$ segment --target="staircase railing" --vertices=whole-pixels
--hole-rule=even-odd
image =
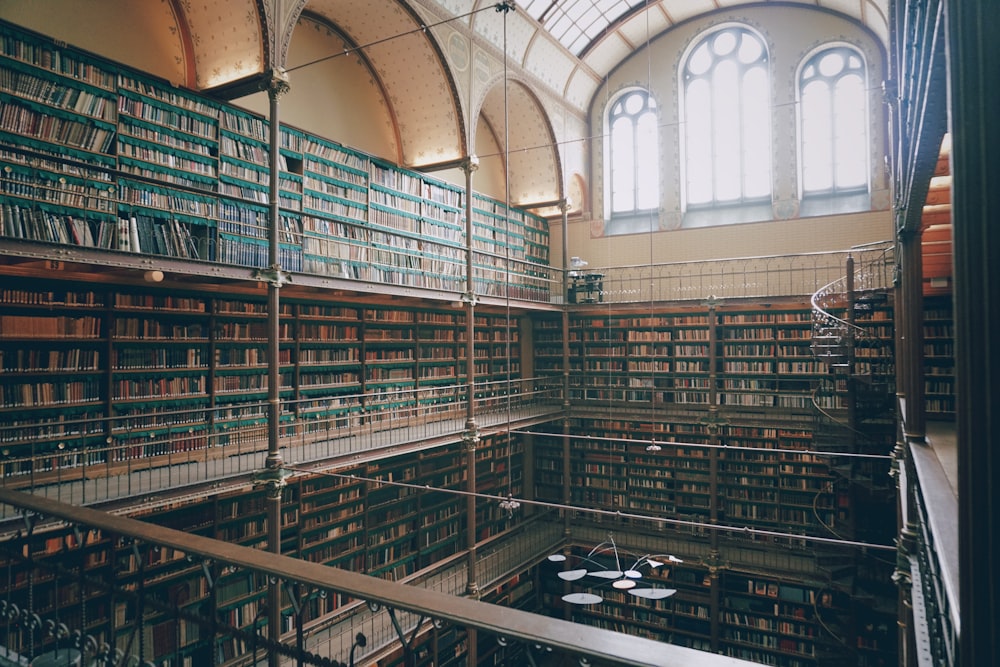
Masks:
[[[817,415],[815,434],[817,448],[857,453],[881,454],[882,439],[860,425],[875,412],[882,414],[881,401],[891,397],[892,358],[881,355],[859,357],[858,351],[864,348],[885,345],[884,339],[875,335],[872,328],[855,324],[855,316],[888,298],[895,267],[894,246],[889,243],[879,243],[854,248],[846,260],[844,276],[824,286],[812,296],[813,320],[812,350],[817,359],[827,363],[830,374],[814,388],[812,399]],[[844,462],[850,470],[849,478],[855,478],[857,462]]]
[[[813,314],[813,350],[817,357],[831,362],[840,360],[846,353],[845,344],[852,338],[856,340],[869,337],[866,329],[835,315],[831,312],[848,308],[848,294],[868,294],[889,289],[893,285],[895,262],[894,245],[888,241],[853,247],[846,260],[847,268],[844,275],[820,288],[811,298]]]

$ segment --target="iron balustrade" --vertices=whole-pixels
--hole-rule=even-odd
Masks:
[[[56,260],[67,259],[60,247],[73,246],[82,250],[73,257],[82,263],[107,264],[108,252],[123,260],[131,255],[148,263],[150,257],[189,261],[191,273],[204,273],[203,263],[263,269],[267,264],[267,221],[238,217],[247,202],[227,195],[12,146],[4,146],[6,158],[0,172],[0,192],[12,196],[1,215],[0,236],[43,244],[31,254]],[[464,230],[456,230],[449,237],[394,227],[380,217],[364,222],[282,207],[279,225],[279,256],[283,270],[320,277],[329,277],[365,283],[458,292],[466,290],[467,249]],[[544,262],[534,261],[521,246],[500,253],[495,244],[473,249],[473,284],[481,295],[548,303],[561,284],[561,273]],[[101,220],[110,227],[119,224],[119,215],[132,212],[147,215],[162,229],[145,237],[170,240],[140,249],[118,247],[119,230],[106,234],[103,241],[86,220]],[[73,224],[62,218],[70,208],[76,211]],[[184,272],[184,267],[174,267],[170,270]],[[68,174],[57,178],[53,172]]]
[[[853,256],[866,285],[886,287],[892,284],[893,266],[892,244],[879,243],[840,251],[835,251],[711,260],[699,260],[641,265],[587,268],[586,274],[601,275],[602,291],[594,299],[602,305],[650,302],[704,300],[714,297],[722,299],[811,296],[832,283],[843,280],[845,262],[848,256]]]
[[[696,663],[705,667],[736,667],[751,664],[737,659],[495,605],[448,592],[450,576],[436,581],[431,573],[424,582],[400,583],[273,553],[88,508],[69,505],[35,495],[0,488],[0,501],[23,518],[25,529],[5,536],[3,557],[20,561],[28,580],[57,584],[60,578],[86,592],[77,599],[67,599],[67,605],[84,605],[95,590],[121,601],[132,600],[151,614],[140,613],[113,628],[140,638],[137,645],[129,641],[121,658],[140,663],[151,655],[143,625],[156,615],[173,623],[197,624],[205,633],[198,640],[236,639],[234,658],[244,665],[258,663],[258,648],[295,660],[296,664],[323,667],[353,663],[357,632],[370,632],[380,647],[388,646],[417,624],[424,624],[431,633],[440,628],[476,629],[482,643],[488,640],[502,646],[516,641],[528,649],[568,656],[584,665],[594,658],[601,664],[665,666]],[[216,587],[214,572],[244,573],[271,586],[344,596],[366,603],[372,613],[385,609],[393,622],[387,624],[384,616],[362,615],[349,628],[345,640],[311,636],[305,648],[295,645],[296,631],[286,631],[275,641],[258,633],[257,616],[245,623],[252,632],[145,593],[143,583],[123,586],[114,573],[99,562],[93,571],[59,565],[56,560],[79,560],[93,550],[119,551],[115,558],[120,565],[129,562],[130,577],[145,582],[144,564],[148,555],[167,553],[187,577],[204,578],[209,589]],[[35,609],[31,594],[23,606],[16,602],[16,614],[5,616],[8,639],[13,633],[30,654],[58,647],[64,651],[75,642],[88,659],[99,656],[104,665],[121,664],[113,647],[104,648],[83,628],[70,626]],[[558,527],[552,526],[524,539],[511,534],[522,565],[558,546]],[[157,659],[177,658],[180,646],[159,649]],[[489,569],[488,578],[502,573],[502,566]],[[496,550],[498,564],[510,549]],[[397,612],[406,615],[396,628]],[[4,613],[12,608],[4,599]],[[93,534],[98,542],[87,542]]]
[[[67,503],[83,505],[147,495],[247,475],[263,469],[267,452],[267,406],[263,401],[170,412],[155,412],[107,418],[60,422],[57,434],[51,424],[0,426],[0,487],[30,490]],[[467,384],[450,385],[282,401],[280,446],[287,464],[301,464],[349,456],[354,457],[459,439],[466,428]],[[474,384],[474,401],[476,421],[484,433],[505,428],[510,421],[555,417],[562,408],[561,382],[555,378],[525,378]]]

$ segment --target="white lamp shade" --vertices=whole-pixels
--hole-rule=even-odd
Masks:
[[[578,569],[576,570],[568,570],[557,573],[560,578],[567,581],[574,581],[583,578],[587,573],[587,569]]]
[[[671,596],[676,593],[676,589],[658,588],[634,588],[627,591],[632,595],[643,598],[652,600],[663,599]]]
[[[623,573],[620,571],[605,570],[603,571],[599,571],[591,572],[590,575],[595,577],[609,579],[617,579],[622,577]]]
[[[571,604],[584,605],[597,604],[603,601],[602,597],[598,595],[590,593],[573,593],[562,596],[562,600]]]

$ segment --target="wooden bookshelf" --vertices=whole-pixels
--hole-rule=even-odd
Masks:
[[[261,449],[266,441],[266,402],[268,387],[266,302],[259,298],[243,298],[169,289],[120,287],[85,290],[65,281],[35,281],[29,288],[22,279],[0,277],[0,364],[1,412],[10,417],[0,434],[6,453],[3,460],[6,479],[29,485],[46,482],[45,473],[57,471],[67,479],[123,473],[134,460],[149,468],[179,463],[188,452],[223,452],[226,445],[245,452]],[[452,309],[421,309],[288,299],[280,305],[278,359],[281,396],[288,406],[281,420],[286,433],[319,438],[377,421],[403,424],[452,419],[465,407],[465,315]],[[520,370],[519,321],[508,326],[504,313],[477,315],[483,326],[476,347],[477,397],[483,406],[500,409]]]
[[[4,479],[9,483],[22,477],[27,485],[35,476],[53,472],[86,456],[86,451],[104,438],[106,426],[98,418],[103,415],[103,398],[108,364],[107,337],[107,294],[78,289],[73,286],[56,286],[52,289],[23,289],[6,284],[0,292],[4,305],[0,321],[0,355],[3,371],[0,380],[4,403],[0,411],[9,427],[3,430],[3,447],[8,453],[3,462]]]
[[[951,296],[944,297],[926,297],[924,303],[924,374],[926,411],[929,418],[946,420],[955,418],[955,377],[954,326]]]
[[[257,268],[269,266],[269,191],[271,170],[279,170],[279,259],[285,271],[455,292],[466,290],[465,194],[461,188],[289,127],[280,128],[277,164],[271,165],[270,132],[267,119],[72,48],[7,23],[0,23],[6,50],[0,54],[2,120],[0,124],[0,189],[5,193],[0,230],[9,238],[146,255],[159,255]],[[548,301],[548,227],[541,218],[477,194],[476,238],[480,239],[475,282],[481,294]]]
[[[15,557],[17,578],[4,598],[19,605],[33,599],[33,609],[41,617],[82,624],[86,616],[88,632],[127,652],[136,653],[135,632],[141,632],[148,657],[167,667],[197,666],[215,657],[222,663],[252,651],[246,640],[225,632],[225,627],[247,629],[260,622],[261,605],[266,602],[267,582],[259,576],[237,568],[188,558],[187,554],[86,531],[79,533],[86,543],[79,549],[72,528],[59,527],[28,537],[18,536],[31,546],[9,543],[13,551],[0,550],[0,565]],[[462,490],[467,480],[461,442],[334,469],[337,475],[305,475],[291,479],[282,494],[282,553],[390,579],[399,579],[456,554],[465,542],[464,497],[368,480],[412,483],[416,487]],[[265,548],[268,531],[266,490],[254,488],[191,499],[133,513],[135,518],[249,547]],[[506,440],[486,438],[480,446],[482,475],[502,481],[523,465],[520,445],[516,443],[509,456]],[[80,566],[89,576],[110,580],[159,603],[143,605],[137,597],[95,588],[81,599],[76,576],[53,576],[45,564],[50,559],[73,571]],[[302,591],[301,621],[312,625],[356,601],[331,591],[324,595]],[[531,604],[532,578],[527,576],[504,583],[491,593],[500,602],[522,606]],[[423,649],[457,663],[464,655],[463,638],[440,635]],[[479,512],[481,535],[490,536],[515,525],[521,517],[493,516],[486,510]],[[298,621],[287,598],[283,612],[283,632],[293,632]],[[165,610],[171,605],[204,619],[203,625]],[[30,568],[20,562],[26,552],[34,557]],[[209,625],[213,617],[219,624],[215,632]]]
[[[713,505],[723,523],[781,532],[826,537],[832,530],[842,535],[850,534],[851,508],[834,458],[815,455],[811,431],[798,420],[779,426],[778,416],[770,427],[755,424],[752,417],[730,417],[730,423],[721,426],[717,445],[712,446],[705,423],[693,418],[688,423],[647,421],[637,416],[627,419],[575,418],[571,423],[571,433],[588,433],[589,439],[570,438],[570,480],[571,504],[652,517],[667,517],[707,524]],[[539,499],[560,503],[564,477],[561,435],[541,440],[536,447],[535,493]],[[667,528],[704,535],[704,528],[666,526],[636,519],[632,522],[659,530]],[[714,481],[718,495],[712,495],[713,480],[710,461],[713,451],[718,455],[718,469]],[[654,452],[646,447],[651,443],[658,447]]]
[[[747,304],[725,307],[711,315],[706,308],[663,305],[654,307],[654,312],[582,309],[570,313],[569,360],[572,379],[571,398],[580,401],[623,401],[653,405],[708,406],[714,388],[716,404],[738,408],[777,407],[795,411],[811,411],[812,392],[819,380],[827,375],[827,369],[811,354],[811,311],[806,303],[778,307]],[[562,332],[559,318],[535,318],[536,368],[539,374],[560,374],[562,367]]]

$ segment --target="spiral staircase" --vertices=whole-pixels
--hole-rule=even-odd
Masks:
[[[876,253],[868,246],[860,263],[849,257],[844,277],[822,288],[812,298],[813,317],[812,350],[815,357],[826,366],[827,374],[813,389],[813,404],[815,408],[814,445],[819,451],[837,452],[845,455],[832,458],[832,468],[847,486],[878,495],[879,499],[893,488],[886,460],[869,457],[889,455],[895,442],[895,372],[893,348],[892,292],[893,248],[886,244]],[[853,539],[861,538],[866,531],[863,526],[857,526]]]
[[[830,484],[838,509],[836,525],[827,526],[833,538],[882,544],[891,543],[895,533],[895,485],[889,474],[889,455],[894,447],[896,430],[892,276],[894,269],[893,246],[866,246],[848,259],[844,277],[823,287],[812,297],[812,350],[816,359],[825,365],[826,373],[813,389],[814,422],[813,441],[816,451],[839,454],[830,458]],[[884,603],[896,594],[889,576],[893,567],[892,559],[857,548],[821,556],[819,561],[827,575],[830,592],[848,597],[853,604],[816,611],[834,642],[856,635],[852,624],[862,622],[856,610],[872,612],[870,618],[891,618],[896,609]],[[835,656],[842,660],[843,652],[831,652],[829,663],[817,655],[819,664],[838,664]]]

